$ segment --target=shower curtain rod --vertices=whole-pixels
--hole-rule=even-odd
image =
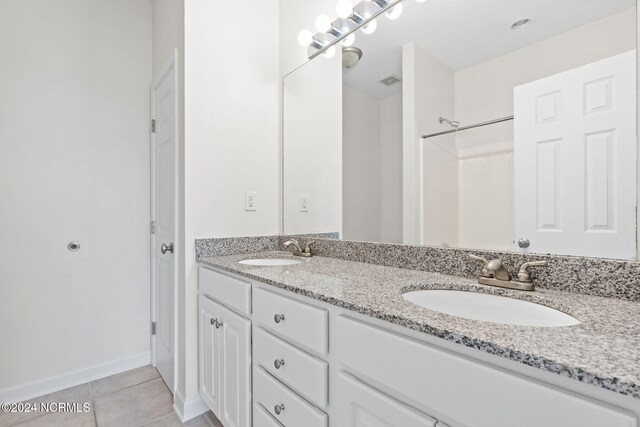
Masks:
[[[434,137],[448,134],[470,129],[480,127],[486,126],[507,121],[513,120],[515,116],[509,116],[476,124],[475,124],[448,130],[431,134],[421,136],[422,139],[426,139]]]

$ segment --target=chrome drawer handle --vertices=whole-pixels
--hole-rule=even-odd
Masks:
[[[279,404],[281,405],[276,405],[274,408],[276,415],[280,415],[283,410],[284,412],[285,408],[284,404]]]
[[[275,324],[276,323],[280,323],[280,322],[285,320],[285,315],[283,314],[276,314],[274,317]]]
[[[281,369],[279,368],[285,365],[285,363],[284,359],[277,359],[274,361],[274,365],[276,369]]]

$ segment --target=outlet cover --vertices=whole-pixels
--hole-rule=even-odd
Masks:
[[[257,207],[256,192],[252,191],[246,191],[245,194],[245,211],[256,211]]]
[[[310,199],[310,195],[300,195],[299,202],[299,211],[302,212],[309,212]]]

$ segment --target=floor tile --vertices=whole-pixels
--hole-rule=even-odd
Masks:
[[[93,397],[97,397],[143,383],[154,379],[159,378],[159,373],[153,366],[145,366],[140,368],[135,369],[108,377],[91,382]]]
[[[89,412],[85,413],[68,413],[60,412],[58,413],[51,413],[26,422],[18,425],[15,427],[94,427],[96,426],[93,413]]]
[[[187,427],[211,427],[211,424],[207,420],[203,414],[197,417],[182,424],[176,414],[171,415],[163,418],[152,422],[148,424],[144,427],[178,427],[182,426]],[[215,427],[222,426],[221,424],[214,424]]]
[[[91,401],[90,391],[88,383],[73,387],[53,393],[37,398],[29,400],[28,403],[35,403],[38,405],[42,403],[83,403]],[[0,427],[11,426],[31,420],[42,417],[47,414],[40,412],[6,413],[0,412]]]
[[[109,427],[142,426],[172,413],[173,398],[161,377],[153,380],[109,394],[94,398],[94,409],[99,427]]]

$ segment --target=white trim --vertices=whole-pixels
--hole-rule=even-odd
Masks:
[[[8,388],[0,389],[0,402],[19,402],[52,393],[102,378],[144,366],[149,365],[151,352],[147,351],[142,353],[74,371],[61,375],[55,376],[32,382]]]
[[[176,393],[178,380],[177,375],[178,370],[176,353],[178,346],[178,335],[177,330],[179,266],[180,253],[180,208],[180,177],[179,170],[180,137],[179,74],[179,66],[178,49],[175,48],[172,55],[162,67],[154,79],[151,86],[151,118],[155,120],[155,90],[173,69],[174,75],[174,101],[175,135],[174,172],[175,176],[174,249],[174,280],[173,299],[174,303],[173,312],[173,354],[174,365],[173,374],[173,387],[172,394]],[[156,321],[155,304],[155,251],[156,245],[155,234],[152,234],[150,240],[150,281],[150,322]],[[150,131],[151,145],[151,180],[150,215],[151,221],[155,221],[155,134]],[[150,334],[150,363],[155,367],[155,337]]]
[[[190,400],[185,402],[184,395],[177,389],[174,398],[174,403],[173,408],[176,414],[182,423],[190,420],[209,411],[209,409],[203,400],[199,397]]]

